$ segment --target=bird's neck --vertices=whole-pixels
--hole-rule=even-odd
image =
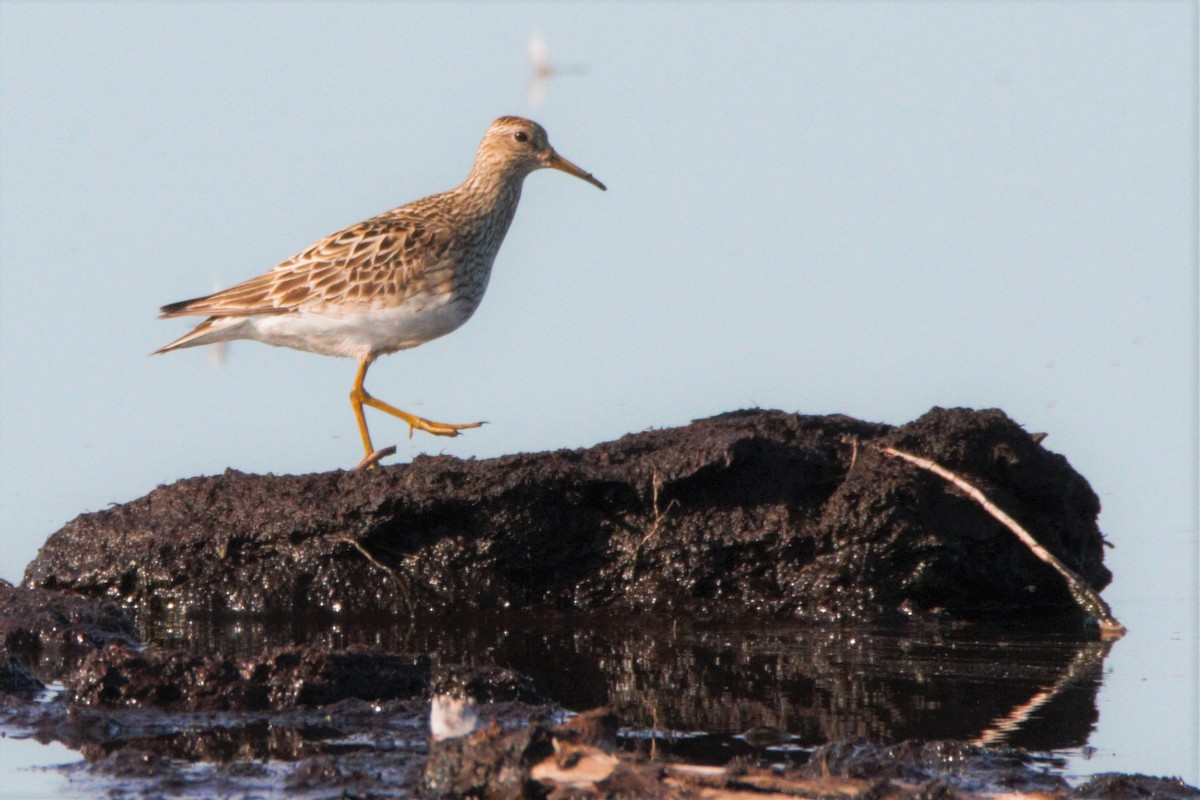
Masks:
[[[453,190],[460,198],[460,207],[467,216],[473,218],[485,227],[493,230],[506,231],[514,216],[519,199],[525,175],[518,172],[498,170],[488,164],[477,162],[471,172],[460,186]]]

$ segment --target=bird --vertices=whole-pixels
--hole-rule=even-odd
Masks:
[[[473,697],[467,696],[458,696],[448,694],[436,694],[432,697],[429,719],[431,738],[436,742],[468,735],[480,727],[477,704]]]
[[[557,75],[572,74],[582,74],[587,70],[580,64],[552,65],[547,58],[548,51],[546,41],[539,31],[535,30],[531,35],[528,45],[528,53],[533,70],[529,87],[529,102],[532,107],[538,107],[544,102],[549,78]]]
[[[377,457],[365,419],[364,405],[394,416],[408,424],[410,438],[415,430],[452,438],[463,430],[480,427],[482,422],[458,424],[433,421],[402,410],[370,395],[363,386],[369,366],[380,356],[412,348],[456,330],[474,314],[488,285],[493,263],[516,211],[525,177],[542,168],[560,170],[606,191],[605,184],[555,151],[542,125],[519,116],[501,116],[487,128],[467,178],[456,188],[409,203],[325,236],[266,273],[212,294],[161,306],[159,318],[205,316],[193,330],[155,351],[152,355],[243,338],[324,355],[353,358],[359,363],[349,398],[366,454],[363,465]]]

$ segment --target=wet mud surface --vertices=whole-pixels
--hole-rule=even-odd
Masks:
[[[935,477],[882,454],[872,445],[891,445],[935,460],[975,482],[1096,590],[1110,582],[1096,520],[1100,503],[1084,478],[999,410],[935,409],[910,424],[894,428],[838,416],[814,417],[767,411],[734,412],[676,428],[634,434],[590,448],[473,460],[431,456],[377,470],[292,476],[226,474],[179,481],[119,507],[80,516],[50,538],[25,573],[25,585],[114,601],[139,612],[294,614],[315,611],[406,614],[417,608],[669,611],[693,614],[776,616],[822,622],[859,623],[910,618],[973,619],[1073,613],[1075,606],[1061,579],[976,504]]]
[[[1097,590],[1107,584],[1095,496],[1082,477],[999,411],[936,410],[898,429],[839,417],[739,412],[579,450],[472,461],[435,457],[370,472],[288,476],[225,475],[184,480],[114,509],[79,517],[49,539],[18,588],[0,582],[0,732],[69,746],[82,760],[59,770],[76,796],[265,797],[970,797],[997,792],[1048,797],[1197,797],[1195,790],[1171,780],[1119,775],[1068,783],[1053,752],[1086,747],[1109,643],[1098,639],[1054,574],[973,503],[937,478],[881,455],[870,443],[884,443],[924,455],[968,476]],[[475,699],[481,728],[466,737],[430,742],[429,709],[434,695]],[[602,706],[613,723],[597,726],[573,714]]]

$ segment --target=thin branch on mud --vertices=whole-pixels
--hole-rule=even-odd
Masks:
[[[356,548],[371,564],[387,573],[396,585],[405,609],[411,616],[413,610],[409,588],[406,580],[402,580],[400,576],[394,569],[376,559],[360,542],[347,536],[338,537],[337,541],[345,542]]]
[[[674,507],[678,505],[678,501],[674,498],[668,503],[665,509],[660,508],[659,497],[663,482],[661,476],[656,472],[652,479],[652,507],[654,518],[649,530],[642,538],[635,547],[632,555],[633,565],[633,577],[636,578],[641,556],[641,549],[643,545],[658,533],[666,519]]]
[[[1044,547],[1009,515],[993,503],[983,492],[963,478],[931,460],[887,446],[868,444],[884,454],[902,459],[933,473],[954,485],[982,506],[987,512],[1004,525],[1041,560],[1056,570],[1066,581],[1071,596],[1084,611],[1097,620],[1104,638],[1119,638],[1126,632],[1126,628],[1116,620],[1106,602],[1076,573],[1064,564]]]
[[[654,515],[654,520],[648,533],[644,536],[635,549],[635,553],[651,538],[657,534],[666,518],[674,507],[678,505],[678,500],[672,499],[665,509],[660,509],[659,496],[662,486],[662,480],[659,474],[655,472],[652,483],[652,504]]]

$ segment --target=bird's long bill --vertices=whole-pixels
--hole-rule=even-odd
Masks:
[[[559,155],[556,151],[551,150],[544,163],[544,166],[562,171],[588,182],[602,190],[606,190],[606,186],[590,173],[582,169],[573,163]]]

